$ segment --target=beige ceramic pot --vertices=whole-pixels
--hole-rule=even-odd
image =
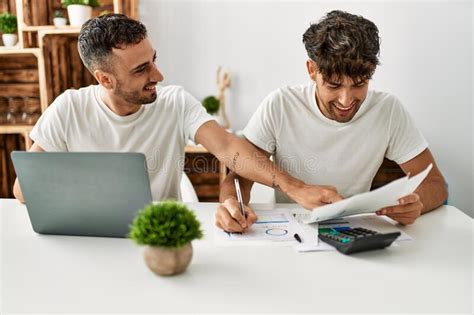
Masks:
[[[144,252],[144,258],[147,265],[155,274],[164,276],[180,274],[186,270],[191,260],[193,251],[191,243],[178,248],[174,248],[155,246],[146,246]]]

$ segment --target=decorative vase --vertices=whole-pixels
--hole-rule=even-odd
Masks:
[[[179,274],[185,271],[189,264],[192,258],[193,248],[192,248],[191,242],[179,248],[173,248],[157,246],[145,246],[144,255],[145,262],[149,269],[159,276],[167,276]]]
[[[67,19],[63,17],[56,17],[53,19],[53,23],[55,27],[62,27],[67,25]]]
[[[3,34],[2,37],[3,42],[6,48],[7,47],[11,47],[15,46],[18,40],[18,38],[17,34]]]
[[[71,27],[72,26],[81,26],[81,25],[92,17],[92,7],[90,6],[73,4],[75,5],[71,5],[67,6],[68,15],[69,17]]]

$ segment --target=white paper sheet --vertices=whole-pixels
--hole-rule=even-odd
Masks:
[[[216,227],[215,229],[214,240],[217,245],[225,246],[242,245],[292,245],[298,242],[294,238],[294,233],[298,233],[303,239],[306,238],[303,226],[296,221],[290,209],[286,208],[280,208],[282,209],[268,210],[256,210],[257,218],[257,222],[243,233],[233,233],[225,232]]]
[[[258,221],[243,234],[229,233],[223,231],[215,226],[214,241],[215,245],[220,246],[292,246],[297,252],[322,251],[331,251],[336,249],[333,246],[318,240],[319,227],[331,227],[348,226],[353,228],[358,227],[362,227],[384,233],[400,231],[401,235],[396,241],[412,240],[412,238],[404,232],[399,230],[390,220],[372,214],[347,217],[318,223],[304,224],[298,219],[307,211],[301,208],[288,209],[290,208],[278,208],[273,210],[256,210]],[[298,233],[302,239],[302,243],[298,243],[294,238],[294,233]]]
[[[346,199],[324,206],[313,209],[308,215],[299,218],[305,223],[312,223],[350,215],[365,213],[373,213],[381,208],[396,205],[398,204],[398,199],[414,192],[416,189],[426,177],[432,168],[432,163],[425,170],[410,178],[406,176],[372,191],[358,194]]]

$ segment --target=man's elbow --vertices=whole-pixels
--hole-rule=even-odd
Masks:
[[[427,212],[435,209],[447,203],[449,193],[448,190],[446,182],[442,179],[436,182],[436,188],[432,186],[431,187],[433,188],[431,188],[433,192],[436,192],[436,194],[433,198],[433,202],[426,211]]]

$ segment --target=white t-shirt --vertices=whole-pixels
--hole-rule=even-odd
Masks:
[[[140,152],[145,154],[149,173],[152,195],[154,200],[161,200],[169,198],[181,200],[180,183],[184,165],[184,148],[189,139],[194,141],[195,133],[201,125],[212,119],[198,101],[181,87],[177,86],[157,87],[157,99],[152,103],[141,106],[140,110],[128,116],[119,116],[109,109],[102,100],[100,96],[101,85],[94,85],[76,90],[68,90],[56,98],[43,114],[30,134],[31,139],[48,152]]]
[[[328,185],[335,186],[341,196],[346,197],[369,190],[373,179],[382,162],[384,157],[401,164],[415,157],[427,148],[428,144],[411,119],[408,113],[397,98],[387,93],[370,91],[356,114],[350,122],[340,123],[329,119],[323,115],[317,105],[315,98],[316,85],[312,82],[308,85],[280,88],[266,97],[243,131],[246,138],[261,149],[273,154],[275,162],[293,176],[309,184]],[[285,194],[276,191],[276,202],[292,202]]]

